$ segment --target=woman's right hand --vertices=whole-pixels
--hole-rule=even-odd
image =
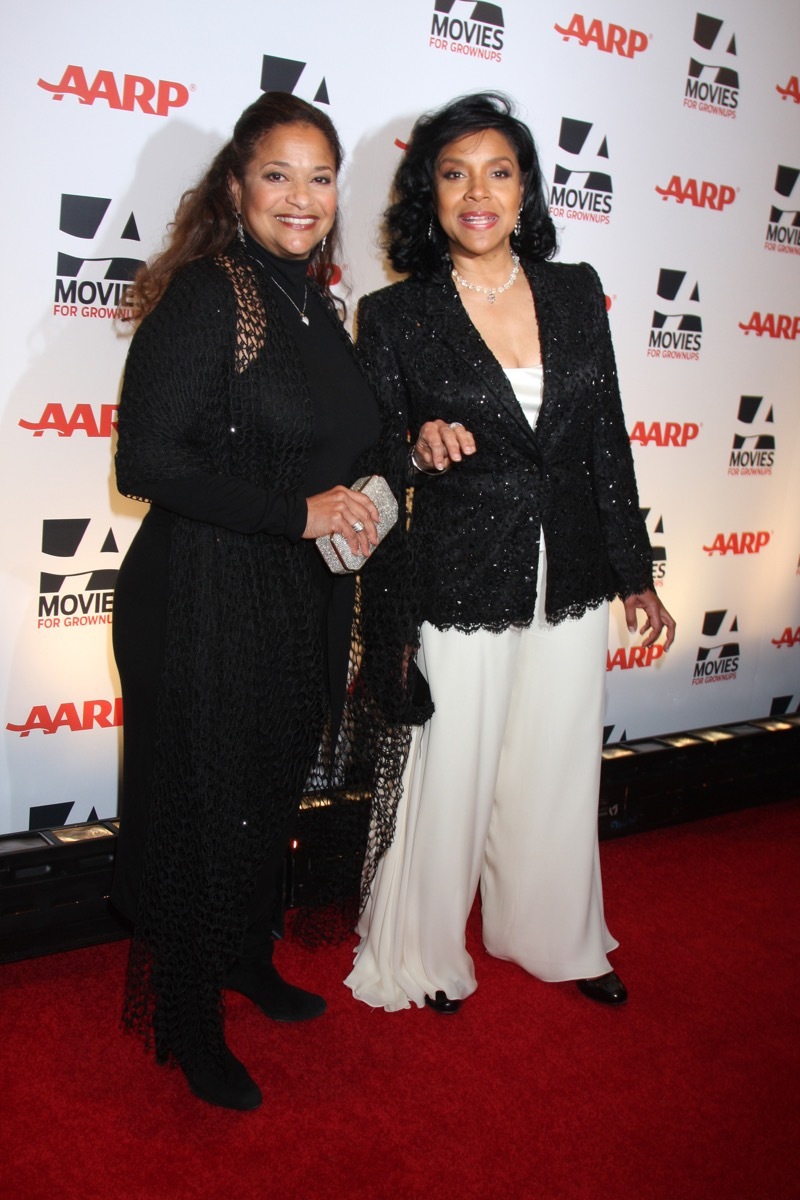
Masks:
[[[459,422],[448,423],[440,419],[425,422],[421,427],[413,447],[413,460],[419,469],[430,473],[446,471],[454,463],[461,461],[463,456],[469,456],[476,452],[474,435]]]
[[[378,544],[376,524],[379,514],[375,504],[363,493],[338,485],[332,489],[307,498],[308,516],[303,538],[313,539],[334,533],[342,534],[353,553],[368,556]]]

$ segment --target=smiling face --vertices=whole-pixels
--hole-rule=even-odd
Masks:
[[[437,161],[435,171],[435,195],[439,222],[450,244],[451,255],[473,258],[499,253],[508,254],[510,240],[523,198],[524,182],[513,146],[503,134],[492,128],[459,138],[445,146]]]
[[[336,167],[333,151],[321,131],[307,124],[290,124],[277,127],[259,141],[241,181],[231,178],[230,187],[234,202],[248,233],[266,249],[280,258],[305,260],[331,228],[335,220],[337,201]]]

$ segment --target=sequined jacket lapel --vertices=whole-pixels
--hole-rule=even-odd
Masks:
[[[440,343],[451,351],[454,357],[461,359],[465,368],[474,371],[491,391],[515,425],[523,444],[529,447],[534,458],[540,462],[541,455],[535,434],[525,416],[502,368],[475,328],[457,294],[453,282],[449,278],[426,289],[423,304],[430,326],[438,331]]]

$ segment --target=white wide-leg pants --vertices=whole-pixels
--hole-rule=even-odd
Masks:
[[[450,998],[464,999],[477,988],[472,961],[465,947],[465,928],[479,882],[482,894],[483,941],[490,954],[515,962],[540,979],[551,981],[600,976],[611,969],[606,954],[618,945],[605,926],[597,837],[597,808],[600,773],[608,619],[607,604],[557,626],[547,626],[538,604],[532,626],[496,634],[483,630],[469,634],[422,625],[420,665],[429,681],[436,709],[428,725],[414,732],[393,843],[380,862],[358,930],[361,938],[346,985],[366,1004],[391,1010],[424,1005],[424,997],[442,989]],[[545,595],[542,569],[538,596]]]

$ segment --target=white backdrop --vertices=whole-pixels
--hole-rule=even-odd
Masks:
[[[515,97],[536,135],[565,260],[591,260],[605,281],[625,406],[662,594],[680,623],[671,655],[642,658],[615,611],[609,637],[607,724],[611,741],[796,710],[800,702],[800,290],[800,10],[794,0],[716,0],[701,12],[688,0],[541,1],[409,0],[399,3],[311,0],[292,6],[267,1],[145,0],[125,9],[87,0],[64,6],[33,0],[8,20],[1,67],[7,120],[3,131],[5,251],[0,460],[4,529],[0,646],[0,832],[115,815],[121,738],[119,686],[111,652],[112,582],[143,511],[114,492],[113,419],[128,339],[114,321],[125,280],[159,245],[178,198],[229,134],[238,113],[266,87],[291,90],[329,110],[348,150],[342,190],[346,241],[344,272],[351,312],[359,295],[387,282],[375,236],[402,143],[418,113],[463,92],[500,88]]]

